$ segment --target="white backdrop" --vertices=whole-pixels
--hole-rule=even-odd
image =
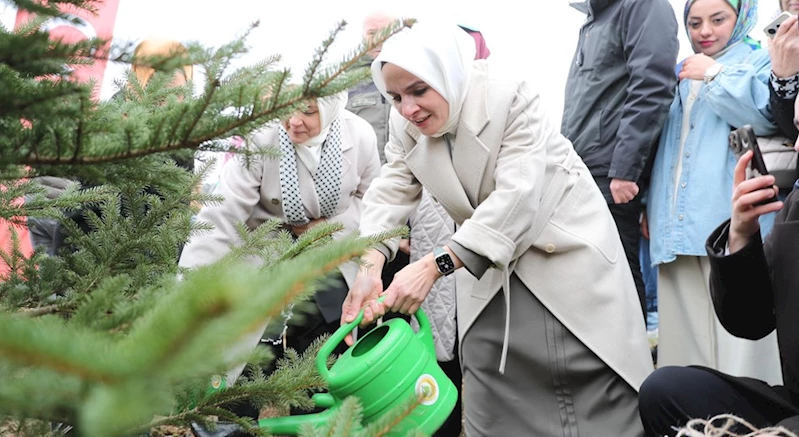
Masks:
[[[335,60],[354,47],[360,41],[361,25],[364,16],[377,9],[393,14],[420,18],[446,18],[481,29],[492,53],[491,58],[502,69],[517,69],[518,74],[536,84],[551,118],[559,122],[563,105],[563,95],[566,77],[584,16],[569,6],[568,0],[539,0],[521,3],[509,0],[478,1],[474,0],[406,0],[393,2],[369,0],[296,0],[292,1],[226,0],[217,2],[189,0],[120,0],[115,29],[115,39],[137,41],[152,35],[186,41],[195,40],[208,45],[220,45],[238,35],[253,21],[260,20],[261,24],[248,41],[252,51],[240,62],[248,64],[271,54],[280,53],[285,63],[298,77],[318,45],[338,20],[345,19],[350,23],[335,45]],[[778,0],[761,0],[759,7],[760,21],[752,36],[765,42],[762,29],[775,14],[778,7]],[[106,98],[114,93],[113,78],[122,76],[125,66],[110,65],[105,76],[101,97]],[[0,0],[0,22],[8,28],[14,24],[15,11]],[[691,54],[681,23],[681,58]],[[684,0],[671,0],[680,24]]]

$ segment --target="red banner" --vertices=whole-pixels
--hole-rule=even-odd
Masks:
[[[64,20],[51,20],[44,24],[44,29],[49,30],[52,39],[70,43],[94,37],[98,37],[106,41],[104,49],[108,50],[112,37],[119,4],[119,0],[106,0],[97,4],[97,13],[93,14],[74,8],[65,8],[61,11],[67,14],[81,18],[84,22],[77,26]],[[28,228],[24,226],[15,226],[8,222],[0,219],[0,249],[10,254],[11,250],[12,233],[16,233],[20,241],[20,249],[23,254],[28,257],[33,253],[33,249]],[[95,99],[99,98],[107,61],[97,61],[90,65],[82,65],[74,66],[73,78],[78,81],[87,81],[93,77],[96,81],[96,86],[93,94]],[[31,15],[25,11],[19,10],[16,16],[15,27],[30,20]],[[10,268],[7,264],[0,262],[0,280],[6,279]],[[23,199],[18,199],[19,203]]]
[[[83,24],[77,26],[64,20],[50,20],[44,26],[50,33],[52,39],[59,39],[67,43],[72,43],[89,38],[96,37],[106,40],[105,49],[109,48],[116,20],[119,0],[105,0],[96,4],[97,13],[93,14],[73,7],[63,7],[62,12],[83,19]],[[74,65],[74,79],[82,82],[94,78],[97,84],[94,91],[95,98],[99,98],[107,61],[96,61],[93,65]],[[15,27],[27,21],[32,17],[28,12],[20,10],[17,14]]]

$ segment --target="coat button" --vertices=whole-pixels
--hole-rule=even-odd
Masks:
[[[554,252],[556,248],[554,244],[552,243],[548,243],[545,247],[545,251],[548,253],[552,253]]]
[[[272,200],[271,198],[271,202],[273,205],[277,205],[281,202],[276,198],[273,198]]]

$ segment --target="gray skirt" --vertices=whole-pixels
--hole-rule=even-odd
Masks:
[[[504,332],[505,305],[502,293],[498,293],[480,315],[463,338],[462,349],[464,389],[463,396],[466,435],[470,437],[482,436],[589,437],[642,437],[643,433],[638,411],[637,393],[554,317],[516,276],[511,275],[510,339],[505,374],[498,372]]]

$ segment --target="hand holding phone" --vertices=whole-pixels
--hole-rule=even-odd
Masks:
[[[769,38],[773,38],[776,34],[781,24],[790,17],[794,15],[788,11],[784,11],[770,23],[764,28],[764,32]]]
[[[758,219],[762,216],[779,210],[785,205],[780,201],[774,201],[778,188],[774,185],[775,181],[772,177],[766,177],[752,178],[753,171],[748,168],[760,166],[753,161],[759,149],[751,147],[757,140],[750,127],[746,126],[731,132],[730,137],[730,145],[732,149],[748,147],[741,151],[733,173],[732,202],[732,209],[729,230],[728,248],[730,253],[735,253],[751,242],[752,236],[759,232],[760,227]]]
[[[753,154],[750,166],[751,170],[751,175],[749,178],[768,175],[769,174],[761,151],[759,147],[757,139],[751,126],[746,125],[731,132],[729,136],[730,147],[737,156],[743,155],[747,150],[752,150]],[[777,201],[778,199],[776,195],[762,202],[755,204],[757,206]]]

